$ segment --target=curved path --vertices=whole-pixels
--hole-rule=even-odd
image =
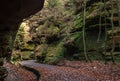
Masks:
[[[65,68],[58,66],[60,67],[56,66],[44,64],[41,64],[37,63],[33,60],[28,60],[30,61],[24,61],[20,63],[22,66],[25,66],[33,68],[38,70],[41,74],[41,81],[97,81],[90,76],[82,73],[81,74],[76,70],[73,68],[71,68],[67,67],[69,68],[65,67]]]
[[[40,64],[33,60],[28,60],[30,61],[23,61],[19,63],[23,66],[25,66],[30,67],[35,69],[39,71],[41,75],[41,80],[38,81],[120,81],[120,77],[119,76],[120,72],[120,68],[119,67],[117,68],[118,67],[113,68],[112,69],[111,64],[105,65],[102,63],[96,62],[98,63],[89,63],[83,62],[85,63],[80,62],[80,63],[78,62],[77,64],[70,62],[70,65],[69,63],[64,66],[56,66],[44,64]],[[117,71],[118,73],[115,72]]]

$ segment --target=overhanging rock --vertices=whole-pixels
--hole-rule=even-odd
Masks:
[[[0,59],[5,58],[7,58],[8,62],[10,60],[11,52],[12,54],[12,49],[16,34],[18,30],[19,26],[23,19],[29,17],[29,16],[34,14],[42,9],[44,4],[44,0],[1,0],[0,3]],[[0,66],[2,66],[1,64]]]

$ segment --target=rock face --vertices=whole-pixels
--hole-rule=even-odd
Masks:
[[[7,57],[7,59],[9,59],[11,55],[13,44],[15,37],[19,27],[19,25],[22,21],[23,19],[28,17],[33,14],[39,11],[43,8],[44,0],[2,0],[0,3],[0,59],[3,58]]]
[[[84,5],[83,1],[85,0],[46,0],[47,1],[43,10],[39,13],[32,17],[29,21],[33,21],[30,24],[30,32],[32,37],[32,41],[36,44],[35,51],[37,58],[38,56],[38,61],[45,63],[54,64],[59,61],[58,60],[58,59],[61,60],[61,58],[66,58],[71,60],[75,59],[76,60],[85,60],[84,55],[83,34],[83,30],[82,30],[84,26],[83,21],[83,15],[84,17],[83,10]],[[103,53],[105,50],[105,45],[111,48],[107,48],[106,47],[107,51],[111,50],[112,44],[111,36],[110,36],[112,31],[111,21],[111,0],[102,1],[98,0],[87,0],[86,9],[86,23],[85,23],[87,50],[90,57],[90,58],[95,59],[101,59],[101,53],[98,52],[98,50],[102,50]],[[118,23],[118,13],[117,2],[115,1],[113,1],[114,5],[113,4],[114,12],[114,19],[113,17],[114,26],[115,26],[114,34],[116,33],[118,36],[119,31]],[[118,50],[118,41],[120,40],[119,38],[120,36],[119,36],[114,37],[114,39]],[[106,35],[108,35],[107,38],[108,41],[106,41]],[[107,33],[105,30],[107,27]],[[41,47],[40,46],[42,47],[38,49],[37,47]],[[46,49],[46,45],[47,43],[47,47]],[[103,8],[106,7],[106,9]],[[118,28],[115,28],[116,27],[118,27]],[[34,20],[34,24],[33,22]],[[94,52],[94,56],[93,54]]]
[[[10,22],[15,21],[16,23],[16,20],[20,20],[19,21],[23,19],[24,18],[28,17],[33,14],[42,9],[44,1],[45,0],[17,0],[19,1],[13,0],[11,1],[7,0],[3,0],[5,1],[1,1],[0,6],[1,13],[0,14],[0,22],[3,22],[10,21],[8,22],[12,21]]]

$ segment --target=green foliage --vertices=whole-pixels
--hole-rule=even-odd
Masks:
[[[76,32],[72,35],[70,36],[75,39],[74,40],[75,44],[74,42],[75,46],[76,46],[80,49],[78,50],[83,50],[83,39],[82,41],[83,37],[82,35],[84,34],[81,32]]]
[[[26,42],[23,42],[25,32],[24,34],[24,26],[25,25],[21,24],[18,32],[16,37],[14,45],[16,49],[17,48],[20,49],[24,47],[25,43]]]
[[[74,27],[75,29],[83,27],[83,21],[82,14],[79,14],[75,16],[74,19]]]
[[[33,52],[31,51],[20,51],[18,52],[17,52],[12,55],[11,61],[14,63],[16,63],[23,60],[29,60],[33,59]]]
[[[48,3],[48,7],[52,7],[52,8],[56,6],[58,6],[59,2],[59,0],[49,0],[47,1]]]
[[[29,44],[27,43],[29,39],[29,37],[28,32],[25,31],[25,27],[27,27],[26,23],[23,23],[21,24],[19,29],[14,43],[14,47],[17,49],[26,50],[33,50],[34,48],[34,44]],[[27,35],[28,35],[28,36],[27,37]],[[28,38],[28,39],[27,40],[27,38]]]

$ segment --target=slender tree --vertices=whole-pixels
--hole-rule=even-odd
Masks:
[[[102,17],[101,19],[101,14],[102,10],[101,12],[102,6],[100,6],[100,11],[99,24],[99,31],[97,41],[98,44],[100,42],[101,32],[101,21]],[[102,1],[101,0],[101,2],[102,2]]]
[[[97,48],[97,53],[101,55],[103,60],[105,60],[105,56],[103,52],[104,50],[104,48],[102,46],[102,41],[100,40],[102,32],[101,28],[102,22],[102,12],[103,4],[101,4],[100,7],[100,11],[99,24],[99,29],[97,41],[97,45],[98,49]],[[102,2],[104,1],[100,0],[100,2]]]
[[[114,33],[114,29],[113,16],[114,16],[113,9],[113,0],[111,0],[112,11],[111,12],[111,19],[112,31],[112,48],[110,54],[111,54],[112,62],[115,63],[114,58],[113,51],[114,53],[115,46],[114,35],[113,31]]]
[[[118,20],[119,24],[119,28],[120,26],[120,0],[115,0],[117,1],[117,6],[118,12],[119,22]]]
[[[120,28],[120,0],[116,0],[117,2],[118,16],[119,20],[118,19],[119,25]],[[120,47],[120,41],[119,43],[119,49]]]
[[[107,43],[107,27],[106,22],[107,24],[106,19],[106,13],[104,17],[105,21],[105,41],[104,48],[104,52],[105,64],[107,63],[106,56]],[[104,12],[106,12],[106,0],[104,0]]]
[[[83,41],[84,49],[84,53],[86,61],[89,61],[88,54],[87,56],[87,51],[86,38],[86,33],[85,28],[86,24],[85,26],[86,22],[86,6],[87,0],[84,0],[84,6],[83,19],[83,26],[84,24],[83,29]]]

